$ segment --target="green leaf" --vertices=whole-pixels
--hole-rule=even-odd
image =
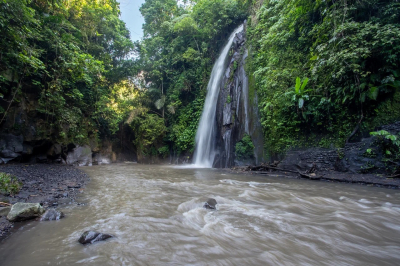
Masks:
[[[365,92],[361,94],[360,96],[360,100],[363,104],[365,101],[366,97],[366,93]]]
[[[379,92],[379,88],[377,87],[371,87],[368,92],[368,96],[370,99],[377,100],[377,97]]]
[[[296,94],[300,94],[301,82],[300,77],[297,77],[296,79],[295,92]]]
[[[306,77],[301,86],[301,92],[305,91],[304,90],[304,89],[308,83],[309,79],[307,78]]]

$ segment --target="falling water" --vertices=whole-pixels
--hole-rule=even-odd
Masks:
[[[208,92],[206,98],[202,115],[196,135],[196,147],[193,161],[196,166],[208,168],[212,167],[215,155],[215,149],[216,118],[216,106],[220,87],[221,79],[224,73],[225,67],[225,62],[229,51],[235,36],[235,35],[243,30],[243,25],[236,28],[229,38],[228,42],[225,46],[213,67],[210,79],[207,88]]]

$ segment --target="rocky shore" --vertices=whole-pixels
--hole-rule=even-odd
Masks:
[[[314,180],[330,182],[336,182],[356,184],[371,186],[388,188],[395,189],[400,189],[400,178],[393,178],[386,176],[382,174],[368,174],[345,172],[333,171],[335,170],[327,171],[329,170],[321,171],[295,171],[288,169],[284,169],[278,168],[274,166],[270,167],[264,165],[262,166],[251,167],[247,166],[239,167],[234,167],[228,170],[231,172],[238,173],[244,173],[262,175],[274,177],[280,177],[293,178]]]
[[[76,199],[77,195],[83,192],[85,184],[89,181],[89,177],[82,171],[72,166],[57,164],[9,164],[5,165],[0,165],[0,172],[4,172],[15,176],[24,184],[19,193],[13,196],[2,196],[0,193],[0,201],[7,203],[14,204],[18,202],[31,203],[40,203],[45,209],[50,207],[55,208],[67,204],[77,204]],[[13,223],[9,222],[4,215],[0,219],[0,240],[5,238],[13,227]]]

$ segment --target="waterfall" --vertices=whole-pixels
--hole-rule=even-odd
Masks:
[[[234,30],[213,67],[207,89],[207,94],[203,110],[196,135],[196,144],[193,161],[196,167],[200,167],[211,168],[213,163],[216,152],[215,151],[216,127],[216,108],[220,86],[222,76],[223,76],[225,68],[225,63],[235,35],[243,30],[243,24]]]

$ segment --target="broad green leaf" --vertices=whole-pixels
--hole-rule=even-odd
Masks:
[[[377,97],[379,92],[379,88],[377,87],[371,87],[368,92],[368,97],[374,100],[377,100]]]
[[[296,80],[295,90],[296,94],[300,94],[301,82],[300,77],[297,77]]]
[[[305,78],[301,86],[301,92],[305,91],[304,90],[304,89],[308,83],[309,79],[307,78]]]

